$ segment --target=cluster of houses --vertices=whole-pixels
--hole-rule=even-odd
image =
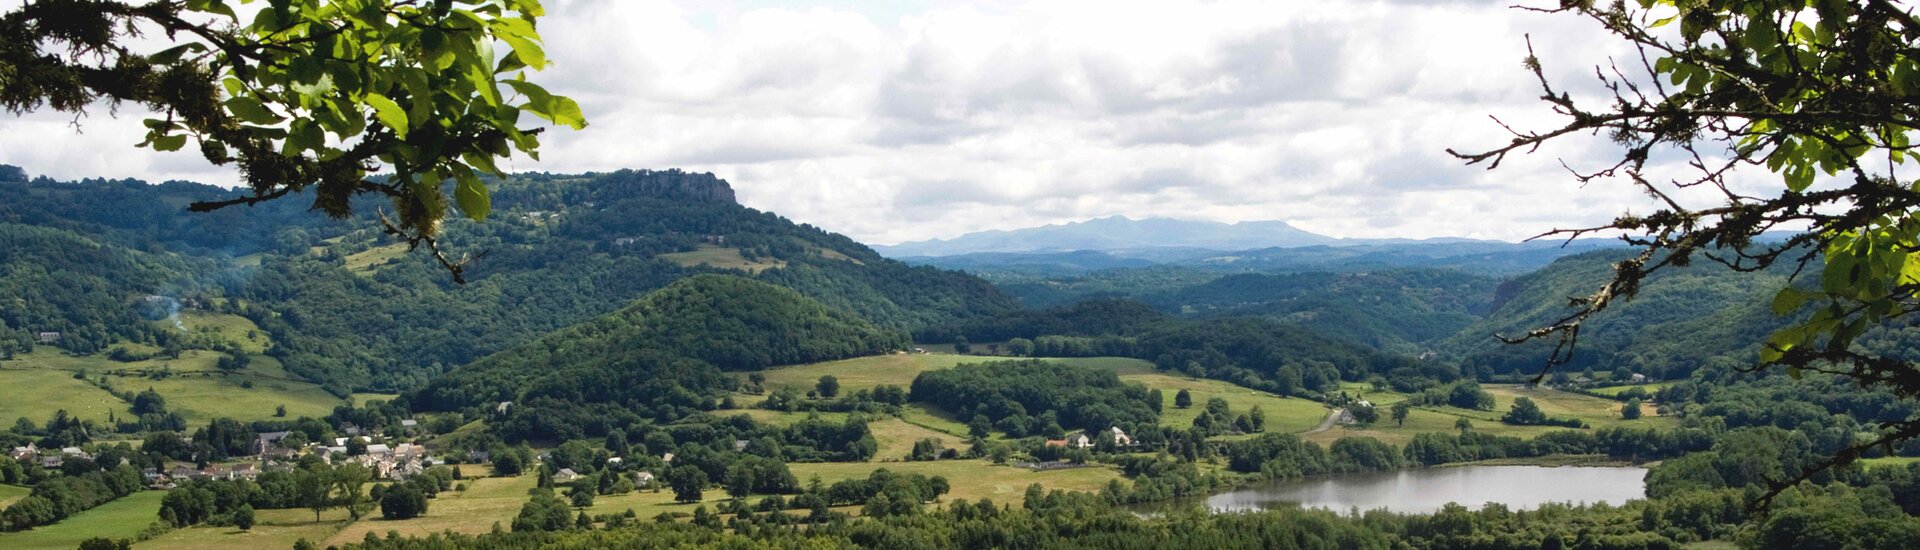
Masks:
[[[1070,435],[1063,439],[1045,441],[1047,446],[1062,447],[1076,449],[1092,448],[1097,444],[1093,436],[1085,432]],[[1110,436],[1116,445],[1124,447],[1133,445],[1132,438],[1117,426],[1109,429]]]
[[[12,448],[9,456],[17,462],[31,464],[36,463],[45,468],[59,468],[67,459],[84,460],[93,460],[92,455],[77,447],[65,447],[55,451],[40,449],[33,442],[25,446]]]
[[[149,468],[142,470],[143,479],[149,489],[164,490],[175,488],[179,483],[195,480],[255,480],[263,469],[249,462],[231,465],[210,465],[205,468],[195,468],[183,465],[163,471],[156,468]],[[291,464],[269,465],[270,468],[285,470],[291,469]]]
[[[1602,383],[1584,375],[1578,375],[1567,381],[1563,384],[1558,384],[1561,388],[1572,389],[1588,388],[1598,385],[1602,386],[1609,385],[1619,385],[1622,381],[1611,381]],[[1624,383],[1629,384],[1645,384],[1648,380],[1644,374],[1636,373],[1632,373]]]

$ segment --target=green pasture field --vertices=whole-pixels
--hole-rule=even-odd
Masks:
[[[0,534],[0,548],[15,550],[60,549],[65,550],[75,548],[84,540],[95,537],[105,537],[111,539],[132,538],[158,519],[159,504],[165,493],[160,491],[141,491],[81,512],[60,522],[24,531]]]

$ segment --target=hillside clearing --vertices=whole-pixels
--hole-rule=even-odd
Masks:
[[[655,257],[687,267],[696,267],[703,266],[720,269],[734,269],[743,270],[756,274],[767,269],[784,267],[786,262],[776,259],[751,260],[744,257],[739,249],[730,247],[722,247],[702,244],[694,251],[660,254]]]
[[[140,491],[81,512],[58,523],[18,532],[0,533],[0,547],[12,550],[72,549],[88,538],[103,537],[111,539],[132,538],[149,525],[157,521],[159,504],[165,493],[160,491]]]

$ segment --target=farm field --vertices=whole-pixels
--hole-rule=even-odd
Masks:
[[[1189,427],[1204,409],[1208,399],[1217,397],[1227,400],[1232,414],[1237,415],[1245,413],[1255,406],[1259,406],[1265,415],[1266,431],[1278,433],[1298,433],[1313,429],[1328,415],[1328,410],[1322,403],[1300,398],[1288,398],[1235,385],[1228,382],[1157,373],[1123,374],[1122,379],[1162,390],[1164,400],[1161,419],[1163,425],[1181,428]],[[1181,389],[1187,390],[1192,394],[1193,406],[1184,409],[1173,407],[1175,395]]]
[[[1619,412],[1624,404],[1615,401],[1540,387],[1530,388],[1514,385],[1488,385],[1483,388],[1495,397],[1496,405],[1493,418],[1497,419],[1511,408],[1514,398],[1525,397],[1532,399],[1549,417],[1578,417],[1595,428],[1624,426],[1670,428],[1678,422],[1672,418],[1659,416],[1655,407],[1643,404],[1643,417],[1636,420],[1622,419]]]
[[[1326,445],[1341,437],[1372,437],[1391,444],[1404,445],[1417,433],[1435,431],[1456,431],[1455,422],[1461,418],[1469,418],[1475,431],[1497,435],[1530,438],[1550,431],[1570,429],[1550,426],[1515,426],[1502,423],[1498,420],[1508,411],[1517,397],[1530,397],[1549,417],[1578,417],[1594,428],[1625,426],[1635,427],[1670,428],[1676,425],[1676,419],[1658,416],[1652,405],[1643,405],[1643,419],[1627,420],[1618,417],[1621,403],[1601,398],[1542,388],[1527,389],[1516,385],[1487,385],[1482,388],[1495,397],[1496,406],[1493,411],[1472,410],[1453,407],[1418,407],[1412,410],[1404,426],[1396,425],[1387,410],[1381,410],[1381,420],[1370,427],[1337,426],[1324,432],[1306,435],[1305,439]],[[1389,392],[1368,392],[1363,395],[1379,408],[1406,398]],[[1351,394],[1360,388],[1349,388]]]
[[[290,548],[302,538],[315,543],[333,535],[349,522],[347,511],[340,509],[323,512],[320,522],[316,523],[312,511],[305,509],[257,510],[255,526],[250,530],[242,530],[232,527],[199,526],[174,530],[151,540],[136,544],[135,548],[146,550],[255,550]]]
[[[72,372],[38,368],[20,368],[21,361],[0,362],[0,387],[7,387],[7,397],[0,400],[0,418],[10,422],[15,419],[24,417],[36,423],[42,423],[53,417],[58,410],[66,410],[71,417],[105,423],[110,414],[127,414],[129,409],[127,404],[111,394],[87,382],[74,379]]]
[[[397,259],[404,257],[407,251],[407,245],[403,243],[394,243],[375,247],[348,255],[343,258],[345,270],[360,275],[370,275],[379,271],[383,267]]]
[[[215,313],[197,310],[188,310],[180,313],[179,318],[182,325],[190,332],[198,334],[211,334],[239,347],[248,353],[256,354],[264,352],[271,340],[257,325],[247,318],[238,315]],[[173,325],[171,320],[161,320],[155,322],[165,325]]]
[[[1113,370],[1124,380],[1163,390],[1163,424],[1176,427],[1189,427],[1208,397],[1220,397],[1227,400],[1236,415],[1258,404],[1267,416],[1268,430],[1278,432],[1303,432],[1317,426],[1327,413],[1325,407],[1314,401],[1296,398],[1286,398],[1221,381],[1193,378],[1156,371],[1149,362],[1132,358],[1096,357],[1092,358],[1043,358],[1047,361]],[[892,354],[762,370],[768,387],[790,386],[811,389],[821,376],[832,375],[840,382],[844,392],[884,385],[908,387],[919,373],[969,363],[1017,359],[1006,357],[936,354]],[[968,432],[963,419],[916,404],[908,406],[904,416],[911,423],[953,436],[964,438]],[[1195,407],[1178,410],[1172,406],[1174,396],[1182,388],[1193,393]],[[782,424],[779,413],[754,412],[756,420]]]
[[[1633,388],[1643,388],[1650,394],[1658,391],[1674,384],[1674,382],[1656,382],[1643,384],[1614,386],[1595,388],[1591,390],[1595,393],[1612,396],[1619,394]]]
[[[941,500],[992,498],[996,504],[1019,504],[1027,487],[1037,482],[1049,490],[1099,491],[1111,480],[1120,479],[1119,473],[1113,469],[1097,465],[1080,468],[1045,471],[1035,471],[1007,465],[995,465],[984,459],[874,464],[850,463],[790,463],[790,469],[804,486],[816,475],[825,483],[868,476],[876,469],[883,468],[896,473],[916,473],[929,476],[938,475],[946,477],[952,483],[952,491]]]
[[[69,549],[76,548],[85,538],[104,537],[112,539],[132,538],[158,519],[159,504],[165,493],[158,491],[141,491],[82,512],[55,524],[20,532],[0,533],[0,547],[12,550]]]
[[[468,481],[470,487],[464,492],[444,492],[430,502],[427,514],[419,518],[392,521],[380,519],[377,512],[342,528],[324,541],[315,541],[320,547],[360,542],[369,531],[383,536],[389,531],[398,531],[404,536],[420,536],[447,531],[467,533],[481,533],[489,531],[497,521],[505,529],[528,499],[528,491],[537,484],[534,476],[524,475],[510,478],[484,478]]]
[[[940,440],[945,447],[965,449],[968,440],[962,437],[958,437],[909,423],[898,418],[885,418],[870,422],[868,426],[878,443],[878,450],[870,460],[874,462],[883,462],[904,461],[910,454],[915,443],[921,440],[930,438]]]
[[[713,268],[726,269],[737,269],[755,273],[772,268],[784,267],[786,262],[775,259],[759,260],[750,260],[744,257],[738,248],[701,245],[696,250],[687,252],[678,252],[657,255],[657,258],[689,267],[705,265]]]
[[[3,509],[31,493],[31,488],[12,485],[0,484],[0,509]]]
[[[245,369],[231,373],[220,371],[216,365],[221,354],[199,350],[185,351],[178,359],[159,358],[130,362],[113,361],[101,355],[75,357],[51,350],[40,350],[0,363],[0,384],[19,390],[20,398],[0,401],[0,418],[26,417],[40,423],[63,407],[73,416],[105,422],[109,412],[120,415],[129,414],[129,405],[93,383],[72,379],[75,373],[84,372],[93,380],[104,379],[114,391],[136,392],[152,388],[166,398],[169,410],[182,413],[190,422],[202,422],[218,416],[229,416],[243,421],[271,419],[277,405],[286,405],[289,417],[326,415],[341,401],[317,386],[291,376],[275,358],[255,355]],[[149,347],[128,345],[136,351],[151,352]],[[157,379],[152,376],[162,372],[173,373]],[[250,381],[252,388],[242,387]]]
[[[1864,468],[1899,467],[1903,467],[1912,464],[1920,463],[1920,457],[1879,457],[1877,458],[1866,458],[1859,461]]]
[[[272,419],[277,406],[286,405],[288,419],[303,416],[320,417],[330,413],[341,401],[314,384],[261,376],[248,373],[229,375],[207,374],[178,375],[158,380],[142,377],[107,376],[108,380],[113,387],[128,391],[139,391],[150,387],[165,397],[168,409],[180,413],[193,423],[204,422],[216,417],[229,417],[244,421]],[[246,388],[241,384],[251,381],[254,387]]]

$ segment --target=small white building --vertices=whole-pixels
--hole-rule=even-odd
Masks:
[[[571,483],[585,477],[569,468],[564,468],[553,474],[553,481],[556,483]]]
[[[1630,375],[1630,382],[1636,384],[1646,383],[1647,377],[1643,374],[1635,373]]]
[[[1089,448],[1094,446],[1092,438],[1082,432],[1071,436],[1067,440],[1069,447],[1076,448]]]
[[[1121,446],[1131,446],[1133,443],[1130,437],[1120,428],[1116,426],[1110,428],[1111,435],[1116,445]]]

